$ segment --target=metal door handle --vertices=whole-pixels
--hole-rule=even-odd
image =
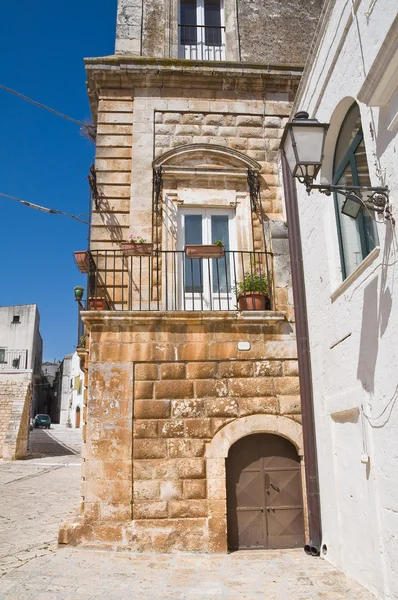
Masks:
[[[271,486],[275,491],[280,492],[280,488],[276,486],[271,482],[270,483]]]

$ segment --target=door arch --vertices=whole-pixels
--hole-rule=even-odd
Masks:
[[[264,548],[292,548],[304,546],[305,540],[305,533],[300,461],[297,451],[293,444],[285,438],[274,434],[261,433],[243,437],[231,446],[226,462],[227,492],[227,529],[229,550]]]
[[[76,428],[80,428],[80,417],[81,415],[80,406],[77,406],[76,409],[75,427]]]

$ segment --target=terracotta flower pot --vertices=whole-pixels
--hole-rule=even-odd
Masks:
[[[152,256],[153,252],[153,243],[137,243],[135,244],[127,242],[121,242],[121,248],[124,256]]]
[[[105,298],[99,297],[89,297],[89,309],[92,310],[96,310],[100,311],[105,310]]]
[[[89,265],[89,256],[87,251],[75,251],[74,254],[75,261],[78,268],[81,273],[88,273]]]
[[[238,304],[239,310],[266,310],[268,297],[261,292],[247,291],[246,293],[239,296],[238,299]]]
[[[224,245],[221,246],[212,244],[210,245],[187,245],[185,248],[185,253],[187,258],[219,258],[223,257],[225,253],[225,249]]]

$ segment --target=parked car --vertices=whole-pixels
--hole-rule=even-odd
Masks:
[[[51,425],[51,420],[48,414],[39,414],[35,416],[34,426],[35,428],[42,427],[48,428],[49,429]]]

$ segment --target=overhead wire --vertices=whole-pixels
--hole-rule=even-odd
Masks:
[[[69,116],[43,104],[38,102],[27,96],[15,90],[4,85],[0,84],[0,89],[6,91],[23,99],[28,102],[29,102],[54,114],[60,117],[76,124],[88,130],[93,130],[93,125],[86,123]]]
[[[0,192],[0,196],[7,198],[29,207],[37,210],[51,214],[57,214],[71,218],[88,226],[88,222],[82,219],[78,216],[68,213],[54,209],[52,209],[35,204],[21,199],[4,193]],[[80,215],[83,216],[85,215]]]
[[[48,106],[36,101],[29,97],[9,87],[0,84],[0,89],[1,89],[23,99],[24,100],[48,111],[55,115],[74,123],[78,125],[85,130],[91,139],[95,138],[94,126],[76,119],[58,111]],[[0,196],[13,200],[31,208],[52,214],[59,214],[73,219],[84,224],[88,225],[88,222],[79,217],[86,215],[75,215],[54,209],[47,208],[21,199],[4,193],[0,193]]]

